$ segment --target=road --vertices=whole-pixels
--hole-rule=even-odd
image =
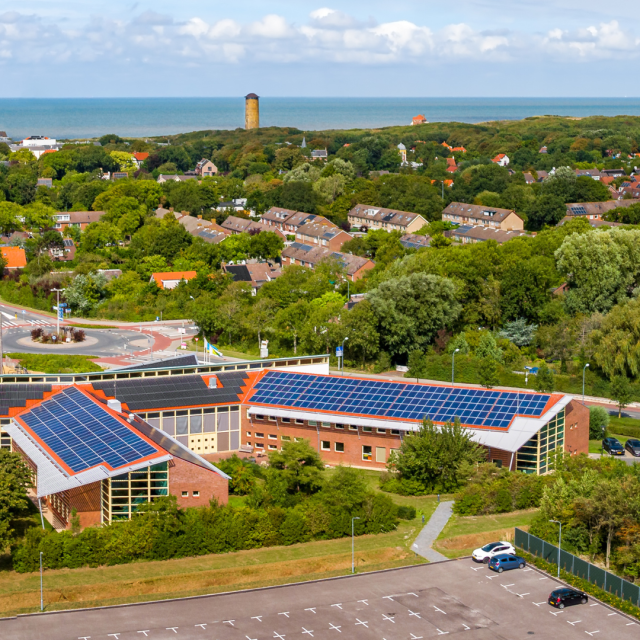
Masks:
[[[418,640],[448,635],[453,640],[523,640],[531,636],[547,639],[583,640],[587,637],[637,640],[640,634],[640,624],[595,600],[559,611],[546,603],[549,593],[560,585],[556,580],[530,567],[498,574],[465,558],[459,560],[272,588],[126,606],[29,615],[0,620],[0,637],[4,640],[141,640],[146,637],[152,640],[376,640]]]

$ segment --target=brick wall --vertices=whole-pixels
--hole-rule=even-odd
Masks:
[[[576,400],[572,400],[567,406],[565,410],[565,450],[572,455],[576,455],[582,453],[588,453],[589,441],[589,408]]]
[[[516,462],[516,456],[510,452],[493,447],[486,447],[487,453],[487,462],[499,462],[504,469],[515,470]]]
[[[228,481],[215,472],[175,457],[169,469],[169,492],[177,498],[178,505],[182,507],[196,507],[207,506],[213,497],[221,504],[226,504],[228,500]]]
[[[311,446],[320,452],[323,460],[332,465],[344,464],[350,466],[363,468],[384,469],[391,450],[399,448],[401,442],[400,433],[391,433],[389,429],[380,434],[374,429],[370,432],[365,432],[361,426],[356,430],[349,429],[349,425],[345,423],[343,429],[337,428],[332,422],[330,427],[322,426],[321,421],[314,426],[305,421],[301,424],[296,424],[293,418],[289,424],[279,418],[275,421],[247,416],[247,407],[241,407],[241,441],[243,445],[251,443],[255,453],[271,451],[270,446],[279,449],[287,439],[301,438],[309,441]],[[259,448],[256,444],[263,444],[263,449]],[[256,432],[263,436],[255,436]],[[367,446],[371,449],[362,449]]]
[[[67,491],[68,500],[70,509],[75,509],[80,520],[81,529],[82,528],[101,524],[101,482],[96,482],[88,485],[74,488]]]

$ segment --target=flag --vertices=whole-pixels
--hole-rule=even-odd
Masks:
[[[204,343],[205,351],[211,355],[216,355],[220,357],[223,357],[223,355],[213,344],[209,343],[205,336],[204,339]]]

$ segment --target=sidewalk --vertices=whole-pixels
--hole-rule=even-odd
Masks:
[[[452,515],[453,500],[445,502],[440,502],[429,520],[417,537],[411,548],[414,552],[432,562],[447,560],[447,557],[432,549],[432,545],[444,528]]]

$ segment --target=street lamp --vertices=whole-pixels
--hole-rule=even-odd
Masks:
[[[455,355],[460,349],[458,348],[456,349],[455,349],[452,355],[452,385],[454,382],[454,371]]]
[[[344,344],[349,338],[347,337],[346,336],[342,342],[342,363],[341,361],[342,369],[342,375],[344,375]]]
[[[560,578],[560,564],[561,544],[562,522],[555,520],[549,520],[549,522],[559,524],[559,535],[558,556],[558,568],[557,577]]]
[[[50,291],[55,291],[57,295],[56,319],[56,335],[60,334],[59,333],[60,308],[59,297],[59,293],[65,289],[53,289]]]
[[[586,368],[590,367],[589,366],[589,363],[586,363],[583,368],[583,383],[582,388],[583,404],[584,406],[585,394],[585,378]]]
[[[525,386],[528,386],[528,376],[531,371],[532,367],[526,366],[524,367],[525,371]]]
[[[41,611],[43,611],[43,557],[43,552],[39,552],[40,564],[40,581],[41,601]]]
[[[355,572],[354,550],[354,521],[360,519],[360,517],[353,517],[352,520],[352,574],[356,573]]]

